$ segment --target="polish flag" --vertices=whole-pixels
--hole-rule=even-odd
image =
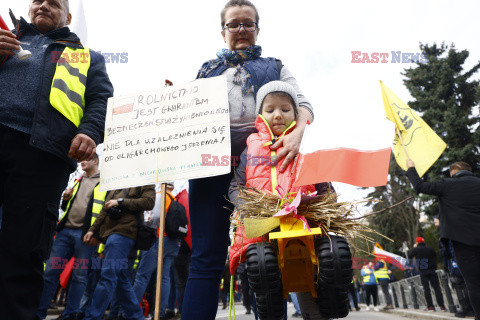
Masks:
[[[389,252],[381,249],[377,247],[374,247],[374,249],[373,253],[377,259],[382,259],[387,263],[389,263],[401,269],[403,271],[407,263],[407,259],[403,257]]]
[[[300,149],[302,155],[299,159],[299,168],[294,186],[300,186],[324,182],[340,182],[362,187],[375,187],[387,185],[390,156],[395,132],[394,127],[390,121],[386,120],[383,110],[379,107],[378,113],[364,121],[349,118],[325,120],[318,125],[314,123],[306,128]]]

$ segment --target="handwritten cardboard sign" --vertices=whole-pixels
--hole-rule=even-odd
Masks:
[[[199,79],[182,86],[165,87],[157,91],[139,93],[134,95],[110,98],[108,102],[100,184],[101,190],[111,190],[174,180],[198,178],[230,173],[230,163],[217,162],[218,165],[205,165],[202,161],[203,157],[222,159],[230,159],[230,122],[226,78],[221,76],[207,79]]]

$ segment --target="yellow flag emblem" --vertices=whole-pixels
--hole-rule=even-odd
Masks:
[[[413,160],[416,170],[421,178],[425,173],[437,160],[446,148],[446,143],[407,105],[402,101],[386,86],[380,81],[381,88],[386,117],[396,125],[397,133],[399,132],[408,155]],[[406,162],[407,156],[401,142],[398,134],[396,134],[393,145],[393,151],[397,163],[402,169],[407,170]]]

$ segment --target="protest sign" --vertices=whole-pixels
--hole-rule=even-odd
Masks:
[[[207,79],[199,79],[182,86],[165,87],[157,91],[139,93],[129,96],[110,98],[108,102],[100,184],[101,190],[110,190],[163,182],[173,180],[199,178],[230,173],[230,122],[226,78],[221,76]],[[204,166],[202,160],[206,156],[210,159],[225,159],[229,161],[218,162]]]

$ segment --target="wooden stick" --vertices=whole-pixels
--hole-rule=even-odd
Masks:
[[[163,263],[164,236],[165,222],[165,218],[166,196],[166,184],[162,182],[161,187],[161,201],[160,214],[159,233],[159,237],[157,269],[156,290],[155,305],[154,320],[159,320],[161,303],[160,304],[161,294],[162,275]]]
[[[405,153],[407,158],[410,159],[410,158],[407,151],[402,138],[401,135],[401,134],[398,128],[396,126],[396,131],[400,141]]]

